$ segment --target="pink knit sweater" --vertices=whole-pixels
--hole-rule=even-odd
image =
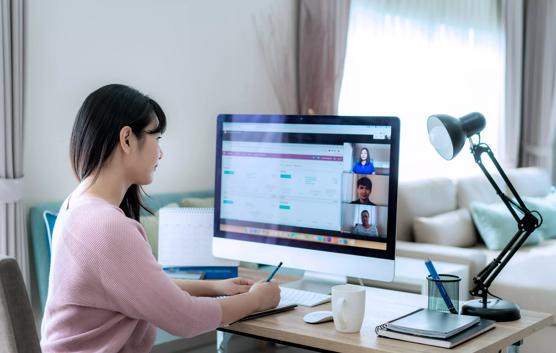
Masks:
[[[63,204],[54,229],[48,296],[41,330],[42,334],[41,344],[43,352],[149,352],[153,345],[157,326],[175,335],[189,337],[213,330],[219,326],[222,316],[221,307],[215,298],[194,297],[183,291],[167,277],[153,256],[143,228],[141,224],[125,216],[122,210],[99,198],[87,197],[71,202],[69,210]]]

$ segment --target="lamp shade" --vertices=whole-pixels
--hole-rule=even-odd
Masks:
[[[428,118],[427,125],[430,142],[436,150],[444,159],[449,160],[453,159],[461,150],[465,143],[465,139],[479,133],[483,130],[486,124],[484,116],[479,113],[475,112],[466,115],[458,119],[447,115],[441,114],[433,115]]]

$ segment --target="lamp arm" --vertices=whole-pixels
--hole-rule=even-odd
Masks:
[[[471,151],[474,157],[475,161],[479,166],[497,193],[516,221],[519,223],[521,219],[513,206],[517,207],[523,214],[531,213],[511,183],[509,179],[495,157],[492,151],[486,143],[474,144],[471,141]],[[502,191],[491,175],[483,164],[481,156],[484,152],[487,154],[494,165],[499,174],[517,202],[517,204]]]
[[[516,252],[523,244],[534,230],[540,226],[539,221],[526,206],[496,159],[489,146],[483,143],[475,144],[470,139],[471,145],[471,151],[477,163],[497,193],[516,221],[518,226],[518,230],[495,259],[476,275],[473,280],[475,285],[469,293],[474,296],[479,296],[483,298],[483,306],[487,304],[488,289],[494,280]],[[503,193],[486,168],[483,164],[481,157],[483,153],[487,154],[508,188],[511,192],[517,203]],[[524,215],[521,217],[517,214],[516,208]]]
[[[496,262],[498,264],[485,279],[482,280],[486,288],[490,287],[490,286],[494,280],[509,261],[517,251],[522,246],[529,236],[535,229],[525,231],[523,230],[518,230],[511,240],[506,246],[504,250],[499,255],[493,262]]]

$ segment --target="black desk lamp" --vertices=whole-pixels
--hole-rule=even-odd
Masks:
[[[485,119],[482,114],[474,112],[457,119],[447,115],[433,115],[428,118],[427,126],[430,141],[436,150],[444,159],[449,160],[453,159],[463,147],[467,137],[471,145],[471,151],[475,160],[517,223],[517,232],[494,260],[483,269],[473,279],[474,285],[469,294],[482,299],[472,300],[464,304],[461,313],[499,321],[512,321],[520,318],[520,310],[518,305],[492,295],[488,290],[491,284],[515,253],[524,243],[529,236],[542,222],[542,216],[536,211],[531,211],[527,208],[496,159],[488,145],[480,142],[480,133],[485,127]],[[483,153],[487,154],[505,183],[512,194],[513,199],[503,193],[483,164],[481,157]],[[488,299],[489,294],[498,299]],[[477,142],[472,140],[476,134]],[[538,214],[539,219],[532,213]]]

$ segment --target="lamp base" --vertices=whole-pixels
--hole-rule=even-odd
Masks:
[[[466,302],[462,307],[461,313],[467,315],[478,316],[484,319],[490,319],[498,322],[513,321],[520,319],[521,316],[519,306],[509,301],[497,299],[487,299],[486,305],[483,304],[483,298]]]

